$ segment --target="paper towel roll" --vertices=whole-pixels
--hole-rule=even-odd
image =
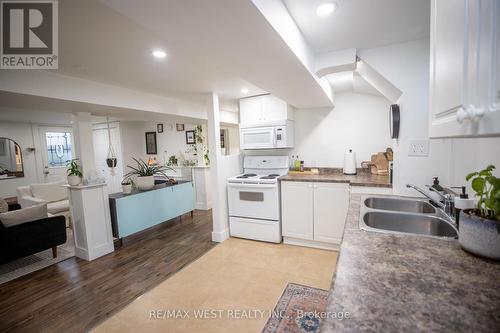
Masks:
[[[349,151],[344,154],[344,164],[343,173],[349,175],[354,175],[357,173],[356,170],[356,157],[355,152],[353,152],[351,148]]]

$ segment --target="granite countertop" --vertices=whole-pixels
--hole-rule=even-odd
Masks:
[[[363,169],[358,169],[357,174],[355,175],[345,175],[342,173],[342,169],[336,168],[319,168],[319,174],[303,173],[292,173],[279,177],[279,180],[284,181],[298,181],[321,182],[325,182],[348,183],[354,186],[385,187],[390,189],[392,186],[388,175],[374,175]]]
[[[444,240],[412,235],[387,234],[363,231],[359,229],[360,194],[352,194],[336,272],[328,300],[327,312],[350,312],[350,318],[341,320],[327,317],[322,324],[321,332],[357,332],[362,331],[385,332],[500,332],[500,263],[474,256],[462,250],[457,240]]]
[[[131,193],[127,194],[120,192],[109,194],[109,199],[113,199],[113,200],[122,198],[135,195],[164,188],[172,187],[178,185],[190,182],[191,181],[188,181],[178,180],[176,184],[172,184],[167,182],[158,184],[155,185],[152,189],[148,190],[142,190],[134,189]]]

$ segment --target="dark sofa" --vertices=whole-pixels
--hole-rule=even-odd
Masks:
[[[52,248],[53,257],[57,257],[57,246],[65,243],[67,238],[66,233],[66,226],[64,216],[54,216],[9,227],[5,227],[0,220],[0,264],[2,264]],[[19,209],[19,206],[10,206],[9,210]]]

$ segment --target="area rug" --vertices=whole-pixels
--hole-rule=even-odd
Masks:
[[[266,333],[272,333],[319,332],[322,319],[322,315],[326,310],[328,291],[321,289],[306,286],[292,283],[289,283],[285,289],[263,330]]]
[[[0,284],[2,284],[33,272],[39,270],[72,257],[75,255],[73,234],[71,229],[67,228],[67,241],[65,244],[58,246],[58,254],[56,258],[52,258],[52,250],[50,249],[16,260],[6,264],[0,265]]]

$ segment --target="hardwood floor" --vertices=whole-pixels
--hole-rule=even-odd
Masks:
[[[182,220],[176,219],[155,227],[124,241],[124,246],[112,253],[91,262],[76,258],[72,258],[4,284],[0,286],[0,332],[86,332],[165,279],[202,255],[218,243],[211,242],[212,219],[210,211],[195,211],[194,217],[183,215]]]

